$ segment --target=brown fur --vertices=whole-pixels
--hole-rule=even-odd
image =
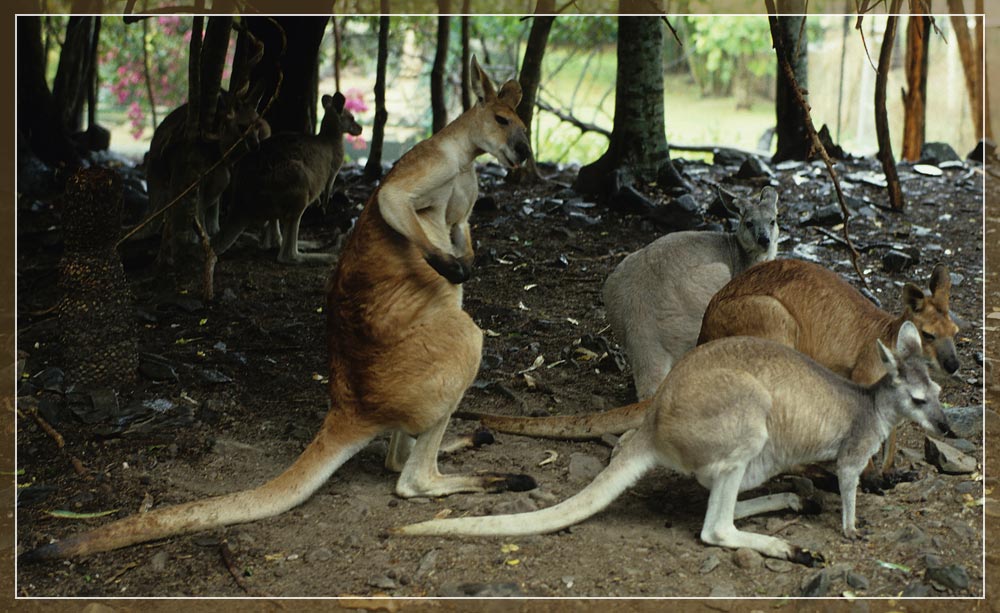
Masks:
[[[504,85],[508,97],[501,99],[473,58],[474,73],[479,81],[480,103],[436,135],[407,153],[370,199],[344,249],[328,289],[327,333],[330,352],[330,409],[318,434],[290,468],[258,488],[157,510],[127,518],[22,554],[21,562],[47,560],[104,551],[144,541],[277,515],[305,501],[340,465],[381,432],[393,431],[393,442],[415,434],[416,442],[402,450],[389,450],[402,464],[396,491],[400,496],[442,496],[450,493],[530,489],[535,482],[524,475],[441,475],[437,468],[437,455],[444,428],[478,370],[483,334],[461,307],[462,288],[444,275],[455,271],[447,266],[457,257],[451,250],[468,248],[467,221],[478,190],[472,165],[481,148],[468,145],[474,141],[501,153],[507,163],[520,163],[529,153],[523,123],[511,121],[500,134],[503,143],[483,137],[495,128],[482,122],[496,122],[497,107],[516,118],[513,110],[520,96],[516,81]],[[424,225],[433,237],[453,235],[456,226],[466,230],[465,245],[431,245],[440,251],[432,264],[426,245],[392,228],[382,215],[384,191],[393,190],[415,206],[428,201],[428,194],[449,193],[444,212],[433,198]],[[401,219],[405,212],[397,208],[391,210]]]

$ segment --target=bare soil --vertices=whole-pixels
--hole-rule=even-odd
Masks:
[[[347,463],[307,503],[279,517],[58,563],[18,566],[17,587],[21,596],[506,596],[883,596],[981,596],[983,592],[983,476],[941,474],[923,459],[924,436],[915,425],[904,426],[899,464],[921,476],[881,495],[859,493],[858,512],[871,532],[866,541],[850,542],[841,536],[839,496],[821,491],[821,515],[772,514],[739,522],[747,530],[776,535],[826,555],[827,569],[814,569],[704,545],[698,538],[708,493],[692,479],[660,469],[649,474],[601,514],[558,534],[513,538],[389,538],[388,528],[449,513],[453,516],[533,510],[564,499],[583,487],[610,455],[614,440],[571,443],[498,434],[496,444],[441,456],[442,472],[491,471],[529,473],[540,483],[537,491],[404,500],[393,495],[394,475],[382,467],[387,438],[378,439]],[[54,519],[47,511],[135,513],[144,505],[162,506],[254,486],[282,471],[308,443],[325,413],[324,267],[287,267],[245,238],[219,261],[214,302],[170,294],[151,274],[155,240],[131,244],[123,253],[141,316],[141,349],[165,357],[177,373],[177,381],[154,381],[145,376],[118,413],[99,423],[84,423],[65,407],[60,393],[26,388],[67,443],[62,451],[31,417],[18,419],[18,551],[80,531],[109,519]],[[477,275],[465,284],[465,307],[487,333],[482,370],[461,409],[514,414],[577,413],[609,408],[635,400],[629,371],[613,358],[618,343],[606,324],[600,291],[605,277],[624,256],[664,233],[643,217],[598,206],[567,207],[573,170],[554,172],[554,181],[530,189],[507,186],[494,165],[481,172],[481,200],[473,216]],[[883,308],[897,313],[899,289],[906,280],[925,286],[934,263],[944,262],[962,278],[952,290],[952,310],[968,322],[957,339],[963,367],[955,378],[939,374],[945,403],[958,407],[983,403],[983,239],[982,173],[967,168],[946,170],[943,177],[924,177],[903,168],[907,212],[888,212],[884,191],[856,180],[847,187],[856,204],[851,236],[862,250],[861,264]],[[54,303],[61,235],[56,208],[22,201],[19,219],[18,328],[25,373],[35,375],[60,364],[56,320],[43,311]],[[830,181],[817,166],[777,171],[783,237],[779,255],[809,254],[858,284],[843,246],[800,221],[800,217],[832,201]],[[349,213],[311,211],[302,233],[328,250],[371,190],[349,178],[342,187]],[[760,183],[732,179],[736,166],[684,165],[698,202],[709,203],[716,181],[743,192],[758,191]],[[928,554],[966,571],[968,588],[948,587],[927,577]],[[884,272],[880,259],[892,244],[915,248],[920,260],[901,272]],[[573,343],[598,344],[609,341],[611,356],[590,360]],[[841,175],[876,169],[871,159],[842,163]],[[478,424],[454,419],[449,435],[470,433]],[[779,491],[794,487],[790,478],[776,478],[764,490]],[[981,469],[983,436],[968,436]],[[157,399],[159,410],[127,410]],[[1000,221],[992,217],[988,232],[998,231]],[[1000,305],[995,286],[989,304]],[[989,355],[999,355],[993,335]]]

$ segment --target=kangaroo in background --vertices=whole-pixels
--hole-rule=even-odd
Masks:
[[[953,338],[959,329],[949,314],[951,280],[947,268],[940,264],[934,267],[929,280],[930,297],[912,282],[903,286],[901,294],[902,312],[895,317],[877,307],[837,274],[819,265],[799,260],[776,260],[755,266],[730,282],[713,297],[706,310],[698,342],[702,343],[723,337],[743,335],[770,339],[796,349],[842,376],[863,385],[870,385],[886,374],[872,342],[877,339],[890,344],[895,341],[905,321],[913,322],[920,334],[924,352],[950,375],[960,368]],[[885,474],[893,466],[895,453],[895,433],[893,431],[879,461],[879,474]]]
[[[908,321],[901,326],[893,352],[878,341],[872,342],[885,374],[876,384],[865,387],[844,379],[791,348],[763,339],[744,337],[721,339],[696,348],[679,361],[659,388],[639,430],[623,443],[621,451],[588,486],[562,503],[531,513],[427,521],[396,529],[395,533],[410,535],[496,535],[511,536],[552,532],[573,525],[599,512],[656,464],[694,476],[710,493],[700,539],[707,544],[733,548],[748,547],[765,555],[811,566],[824,563],[824,557],[774,537],[737,530],[733,521],[747,516],[789,508],[798,511],[809,510],[807,502],[790,492],[737,501],[737,493],[754,488],[799,463],[836,460],[842,503],[842,531],[847,538],[858,538],[854,505],[859,476],[867,460],[896,424],[908,419],[937,435],[952,435],[938,400],[940,387],[929,378],[917,327]]]
[[[336,257],[332,254],[318,253],[304,254],[299,252],[298,234],[301,217],[308,206],[328,193],[344,161],[344,134],[360,135],[362,129],[345,106],[345,97],[339,92],[321,97],[324,115],[318,135],[278,134],[263,143],[259,150],[246,156],[236,168],[233,203],[226,225],[213,241],[213,248],[218,255],[224,253],[250,224],[269,224],[266,230],[272,241],[280,242],[279,262],[289,264],[307,261],[330,262]]]
[[[511,79],[498,92],[473,57],[471,64],[472,90],[478,99],[475,105],[429,139],[417,144],[397,162],[367,203],[345,245],[329,283],[327,297],[327,340],[330,356],[330,409],[319,432],[290,468],[257,488],[135,515],[24,553],[21,562],[53,559],[105,551],[145,541],[279,515],[308,499],[341,465],[381,433],[392,430],[395,443],[389,454],[403,463],[395,491],[401,497],[448,495],[452,493],[533,489],[535,482],[529,476],[504,474],[442,475],[437,467],[437,454],[448,420],[477,374],[482,351],[482,332],[462,308],[462,282],[470,276],[473,257],[468,219],[479,191],[473,161],[482,153],[490,153],[506,166],[517,166],[531,155],[526,129],[514,110],[521,98],[521,85]]]
[[[481,420],[483,425],[496,431],[543,437],[577,439],[594,438],[606,433],[620,433],[639,426],[649,399],[678,359],[695,346],[705,309],[714,293],[734,277],[757,262],[773,259],[776,254],[779,231],[777,220],[778,193],[766,186],[756,198],[735,197],[719,190],[722,203],[739,219],[735,232],[684,231],[668,234],[626,257],[609,276],[602,291],[609,321],[628,354],[639,402],[602,413],[531,418],[465,413],[459,416]]]
[[[607,278],[603,288],[603,295],[609,321],[616,335],[622,342],[631,363],[637,396],[641,400],[651,397],[677,360],[695,346],[705,308],[714,294],[729,280],[757,262],[773,259],[776,255],[779,229],[777,222],[777,191],[766,186],[757,198],[722,198],[724,205],[739,218],[735,233],[686,231],[668,234],[626,257]]]

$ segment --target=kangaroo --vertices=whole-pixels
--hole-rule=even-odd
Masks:
[[[776,260],[753,267],[722,288],[713,298],[706,310],[698,343],[728,336],[747,335],[770,339],[797,349],[838,374],[863,385],[872,384],[884,375],[883,365],[872,345],[875,338],[887,343],[894,342],[904,322],[913,321],[920,333],[924,352],[945,372],[953,374],[960,366],[953,339],[959,328],[949,314],[951,279],[945,265],[936,265],[929,279],[930,297],[912,282],[903,286],[901,296],[902,312],[895,317],[877,307],[837,274],[816,264],[797,260]],[[866,477],[886,474],[894,464],[896,435],[892,432],[878,465],[866,472]],[[876,483],[866,483],[866,487],[879,489]]]
[[[245,82],[240,88],[231,93],[224,90],[220,92],[217,115],[220,119],[218,133],[209,141],[186,134],[188,103],[183,104],[169,113],[157,127],[151,140],[146,174],[152,211],[158,211],[220,159],[227,150],[242,139],[244,144],[226,162],[221,164],[201,179],[194,195],[195,213],[209,235],[219,232],[219,200],[230,182],[232,167],[242,154],[254,150],[271,135],[270,124],[257,113],[258,91],[251,92]],[[183,206],[176,206],[164,216],[168,232],[188,232],[189,221]]]
[[[747,516],[789,508],[798,511],[814,510],[796,494],[784,493],[737,501],[738,492],[752,489],[797,463],[836,460],[842,504],[842,533],[850,539],[859,538],[854,510],[859,476],[867,460],[896,424],[907,418],[936,435],[953,435],[939,403],[939,386],[931,380],[922,353],[920,336],[914,323],[906,322],[901,327],[893,352],[879,341],[872,341],[885,375],[871,386],[861,386],[839,376],[791,348],[764,339],[741,337],[718,340],[699,346],[680,360],[659,388],[639,430],[622,444],[622,450],[588,486],[562,503],[531,513],[428,521],[398,528],[393,532],[406,535],[520,535],[553,532],[579,522],[601,511],[655,464],[692,475],[710,492],[700,539],[706,544],[734,548],[749,547],[765,555],[811,566],[824,563],[823,556],[774,537],[737,530],[733,521]]]
[[[486,427],[503,432],[568,439],[592,438],[637,427],[648,404],[644,401],[652,396],[675,362],[696,344],[703,314],[713,294],[735,276],[757,262],[774,259],[780,230],[777,221],[778,194],[772,187],[765,187],[757,198],[739,198],[720,191],[722,202],[739,220],[734,233],[687,231],[668,234],[626,257],[605,281],[603,292],[608,318],[615,333],[622,341],[631,363],[636,391],[640,402],[607,412],[583,415],[530,418],[464,413],[460,416],[480,419]],[[623,428],[618,422],[625,416],[632,424]]]
[[[478,155],[488,152],[509,168],[519,165],[531,155],[526,129],[514,111],[521,97],[521,86],[513,79],[497,90],[473,57],[471,64],[472,90],[478,99],[475,105],[429,139],[417,144],[396,163],[366,204],[329,280],[326,308],[330,371],[330,408],[321,429],[290,468],[257,488],[135,515],[30,551],[19,557],[24,562],[90,554],[155,539],[275,516],[307,500],[341,465],[381,432],[394,432],[390,455],[403,462],[395,490],[400,497],[443,496],[452,493],[533,489],[535,482],[529,476],[504,474],[442,475],[437,466],[437,451],[450,417],[478,371],[483,334],[462,307],[462,282],[470,276],[473,258],[468,219],[479,190],[473,164]]]
[[[777,208],[778,194],[773,188],[765,187],[756,200],[737,198],[729,203],[724,195],[722,202],[739,217],[735,233],[686,231],[668,234],[626,257],[607,278],[603,288],[603,295],[609,321],[615,333],[622,342],[631,362],[637,396],[641,400],[651,397],[677,359],[695,346],[704,311],[714,293],[734,277],[753,264],[775,258],[778,239]]]
[[[884,374],[874,343],[875,338],[893,344],[904,321],[912,321],[922,334],[924,351],[948,374],[954,373],[960,366],[955,349],[954,337],[959,328],[949,315],[950,277],[944,265],[935,266],[930,278],[930,297],[914,284],[906,283],[901,294],[902,312],[895,317],[878,308],[838,275],[818,265],[798,260],[780,259],[757,264],[734,278],[715,294],[707,306],[697,344],[724,337],[741,335],[768,338],[799,350],[835,372],[860,384],[872,384]],[[461,413],[461,417],[480,419],[483,425],[496,431],[571,440],[595,438],[607,433],[621,433],[640,426],[649,402],[642,401],[603,412],[581,415],[534,418]],[[894,432],[880,461],[881,473],[886,473],[893,465],[895,438]],[[878,484],[866,481],[866,488],[877,489]]]
[[[325,112],[318,135],[278,134],[263,142],[259,150],[248,155],[238,164],[234,184],[234,205],[225,226],[212,242],[214,250],[218,256],[228,249],[251,223],[269,223],[267,231],[281,243],[278,259],[280,263],[329,262],[336,257],[332,254],[303,254],[299,252],[298,232],[301,218],[307,207],[329,191],[344,161],[344,134],[360,135],[362,129],[345,106],[345,97],[339,91],[332,96],[324,95],[321,100]],[[284,232],[283,240],[278,233],[279,221]]]

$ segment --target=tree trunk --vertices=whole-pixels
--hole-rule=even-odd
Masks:
[[[658,182],[661,187],[687,187],[671,163],[664,128],[664,91],[662,61],[663,25],[659,18],[619,16],[618,23],[615,110],[612,133],[607,151],[596,161],[582,168],[573,187],[578,192],[606,197],[616,192],[620,187],[636,180],[647,183]]]
[[[461,88],[462,106],[463,112],[469,110],[473,105],[472,95],[470,87],[470,64],[471,60],[470,45],[470,21],[468,15],[470,0],[463,0],[461,23]]]
[[[811,139],[802,114],[799,109],[792,87],[781,70],[777,70],[775,112],[776,110],[776,124],[777,146],[772,161],[777,162],[788,160],[805,160],[810,152]],[[795,79],[803,91],[808,89],[808,47],[804,25],[806,17],[800,16],[778,16],[778,27],[783,40],[783,47],[789,55],[788,60],[793,68]],[[779,12],[805,13],[805,0],[789,0],[778,4]]]
[[[341,61],[341,26],[343,22],[335,17],[331,17],[331,24],[333,37],[334,47],[333,69],[335,86],[336,91],[341,91],[341,75],[340,71]]]
[[[379,18],[379,39],[374,93],[375,97],[375,114],[368,159],[364,171],[364,177],[367,182],[374,182],[382,177],[382,156],[385,125],[387,121],[387,112],[385,104],[386,70],[388,51],[388,40],[390,25],[390,18],[384,15]]]
[[[925,138],[926,96],[930,18],[916,14],[911,5],[911,14],[908,20],[906,42],[906,73],[907,87],[903,90],[904,116],[904,128],[901,158],[913,162],[919,160]]]
[[[26,143],[32,153],[47,164],[55,166],[68,165],[76,168],[80,163],[79,158],[57,113],[55,104],[45,78],[45,58],[42,37],[41,18],[36,16],[21,16],[16,18],[18,63],[16,93],[18,102],[17,127],[20,142]]]
[[[966,17],[962,0],[948,0],[948,8],[951,13],[950,17],[959,51],[964,73],[975,138],[980,139],[983,131],[981,76],[982,72],[980,61],[981,55],[977,57],[974,48],[969,31]]]
[[[449,10],[449,2],[445,0],[439,0],[439,9],[442,14],[438,18],[436,51],[430,78],[432,116],[432,132],[436,133],[448,123],[445,96],[445,78],[450,28],[450,17],[446,14]]]
[[[904,202],[891,144],[886,108],[886,83],[891,61],[893,47],[898,19],[898,10],[902,0],[893,0],[888,18],[879,56],[878,69],[875,88],[875,120],[878,145],[878,155],[886,177],[889,200],[891,208],[901,212],[904,208]]]
[[[516,112],[526,127],[530,139],[532,127],[533,113],[541,77],[541,70],[547,41],[555,16],[545,14],[554,12],[554,0],[539,0],[536,7],[536,15],[533,20],[520,70],[519,79],[523,94]],[[538,179],[538,173],[534,153],[523,167],[507,174],[508,182],[520,183]]]
[[[273,95],[278,84],[278,74],[282,75],[279,94],[264,117],[275,133],[285,131],[311,134],[315,132],[315,118],[318,95],[318,57],[323,36],[329,17],[299,16],[286,16],[273,18],[284,32],[279,30],[270,19],[261,17],[248,17],[247,21],[251,32],[264,44],[264,57],[251,74],[251,88],[259,87],[264,100],[269,100]]]
[[[217,133],[218,125],[217,111],[224,66],[229,45],[229,41],[233,20],[231,16],[222,17],[214,16],[209,18],[201,48],[200,64],[200,98],[196,101],[199,108],[199,131],[204,136]]]
[[[83,130],[83,111],[89,89],[95,59],[92,44],[96,18],[91,16],[71,16],[68,22],[53,87],[52,93],[62,126],[71,134]]]
[[[983,122],[985,137],[992,140],[994,138],[993,134],[988,83],[988,72],[983,64],[985,60],[984,48],[985,42],[984,21],[982,17],[976,17],[976,24],[975,32],[976,42],[976,56],[980,71],[976,73],[983,75],[981,98],[984,102],[984,114]],[[980,15],[984,14],[984,4],[983,0],[975,0],[975,12]]]

